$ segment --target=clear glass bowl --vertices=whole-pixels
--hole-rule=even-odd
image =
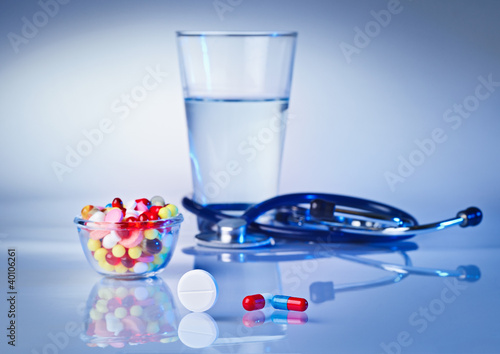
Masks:
[[[104,222],[94,222],[77,217],[73,220],[77,227],[83,251],[90,265],[100,274],[116,278],[135,278],[150,277],[162,271],[169,262],[175,249],[181,224],[184,219],[181,213],[172,218],[153,221],[137,222],[122,222],[118,223]]]
[[[86,307],[86,316],[84,330],[80,337],[90,347],[105,347],[122,348],[137,344],[154,343],[168,343],[177,341],[178,315],[170,290],[161,278],[153,277],[152,278],[131,280],[104,278],[96,283],[89,295]]]

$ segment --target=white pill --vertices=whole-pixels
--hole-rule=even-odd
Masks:
[[[129,216],[137,217],[139,216],[139,212],[135,210],[127,209],[125,216],[126,217],[131,217]]]
[[[138,288],[134,289],[134,295],[137,300],[140,301],[146,300],[149,296],[149,292],[148,291],[145,287],[136,287]]]
[[[201,312],[206,311],[212,307],[217,300],[218,294],[218,289],[217,284],[213,276],[209,273],[200,269],[187,272],[183,275],[179,281],[177,289],[177,293],[180,301],[184,307],[193,312]]]
[[[142,262],[137,262],[133,267],[134,272],[137,273],[145,273],[148,269],[148,265],[146,263]]]
[[[125,209],[127,209],[127,211],[134,210],[137,204],[135,200],[132,200],[128,201],[125,205]]]
[[[114,247],[121,239],[119,235],[114,231],[112,231],[102,239],[102,246],[107,249],[110,249]]]
[[[182,343],[191,348],[204,348],[210,346],[218,338],[219,330],[217,324],[213,318],[206,313],[189,313],[180,322],[178,330],[178,336]]]
[[[103,222],[105,218],[105,213],[104,213],[100,211],[96,211],[89,219],[89,221],[96,222]]]

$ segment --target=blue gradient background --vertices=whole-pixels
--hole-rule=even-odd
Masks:
[[[30,19],[41,9],[36,1],[0,2],[0,243],[19,249],[21,291],[19,340],[24,351],[39,350],[48,342],[46,331],[61,331],[67,321],[76,319],[76,308],[99,277],[86,267],[71,220],[85,204],[161,194],[174,204],[191,191],[188,143],[175,40],[175,30],[295,30],[299,32],[280,192],[318,191],[358,196],[392,204],[413,213],[421,223],[447,218],[471,204],[482,208],[486,217],[479,227],[468,230],[455,229],[416,237],[419,249],[414,258],[416,265],[452,268],[459,264],[477,264],[484,276],[423,335],[417,338],[410,352],[471,352],[490,352],[498,348],[498,250],[500,143],[500,87],[454,131],[443,119],[444,112],[474,93],[480,75],[500,82],[500,1],[401,1],[402,12],[393,16],[390,23],[348,64],[340,48],[340,42],[353,43],[356,27],[364,28],[373,18],[370,12],[386,9],[388,1],[326,1],[244,0],[220,19],[211,0],[141,1],[72,1],[60,7],[58,14],[15,53],[7,37],[10,32],[21,34],[23,16]],[[357,292],[324,306],[311,307],[309,325],[290,330],[290,348],[275,347],[276,351],[309,351],[314,342],[326,352],[335,347],[340,352],[381,352],[379,342],[393,340],[402,329],[408,328],[408,315],[437,297],[443,287],[442,279],[416,277],[386,290]],[[82,130],[95,129],[103,118],[111,119],[115,127],[82,163],[59,181],[52,168],[53,161],[64,163],[67,145],[73,148],[84,138]],[[428,139],[435,128],[442,128],[449,138],[392,192],[383,174],[398,169],[400,155],[406,158],[416,149],[415,140]],[[149,68],[158,68],[168,76],[123,120],[110,108],[114,101],[141,83]],[[326,261],[299,289],[307,295],[306,283],[343,277],[351,281],[358,272]],[[192,268],[192,258],[178,250],[164,277],[173,291],[181,274]],[[187,221],[180,234],[183,245],[193,245],[194,218],[185,213]],[[67,353],[82,349],[81,340],[73,338]],[[361,268],[361,275],[372,274]]]
[[[500,81],[499,3],[494,1],[401,1],[401,10],[348,64],[340,47],[341,42],[353,44],[356,26],[362,29],[373,19],[369,11],[387,9],[387,1],[332,2],[328,1],[243,1],[220,18],[211,1],[73,1],[60,6],[58,13],[26,44],[21,44],[16,55],[6,35],[11,32],[21,34],[23,15],[29,19],[42,8],[34,1],[0,4],[1,27],[0,108],[1,200],[11,204],[17,202],[42,208],[48,202],[57,213],[43,216],[45,221],[60,226],[78,212],[82,205],[119,196],[124,198],[162,194],[175,201],[191,191],[187,136],[174,33],[178,29],[211,30],[298,30],[299,36],[291,99],[291,120],[287,133],[282,171],[281,192],[318,191],[360,196],[396,205],[413,213],[422,223],[445,218],[470,205],[482,206],[486,216],[480,232],[471,239],[470,234],[458,231],[448,238],[423,236],[432,244],[483,245],[500,245],[494,232],[500,187],[497,182],[499,167],[500,89],[495,92],[454,131],[443,119],[443,113],[473,93],[480,75]],[[384,176],[387,171],[397,172],[400,154],[406,158],[416,147],[414,140],[429,138],[434,128],[442,128],[448,137],[404,183],[398,183],[392,192]],[[84,138],[81,130],[97,128],[103,118],[112,119],[115,128],[75,169],[58,180],[52,168],[53,161],[64,163],[67,145],[73,148]],[[142,82],[147,67],[158,67],[169,76],[123,121],[111,108],[112,102]],[[20,209],[2,212],[1,222],[37,222],[42,210],[29,221],[20,215]]]

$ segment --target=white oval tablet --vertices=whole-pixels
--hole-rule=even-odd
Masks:
[[[191,348],[204,348],[210,346],[218,337],[218,327],[214,319],[209,315],[205,313],[188,313],[181,321],[178,328],[178,336],[182,343]]]
[[[217,300],[218,294],[218,289],[217,284],[213,276],[209,273],[201,269],[197,269],[188,272],[183,275],[179,281],[177,289],[177,293],[180,301],[184,307],[193,312],[201,312],[206,311],[212,307]]]

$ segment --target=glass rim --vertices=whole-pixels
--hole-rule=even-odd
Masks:
[[[205,36],[216,37],[297,37],[298,32],[294,31],[176,31],[176,35],[179,37],[201,37]]]

